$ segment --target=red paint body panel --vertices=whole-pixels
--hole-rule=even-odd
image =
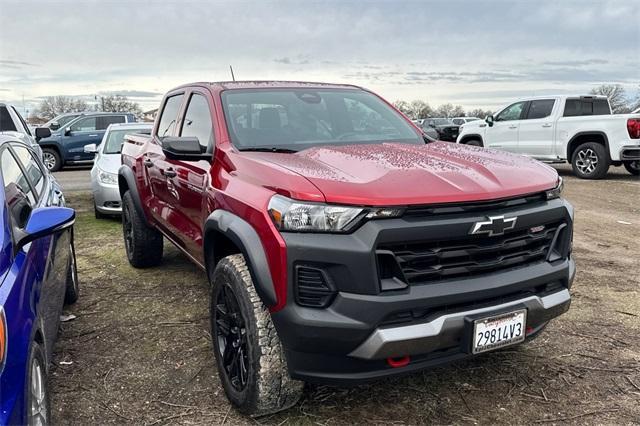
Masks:
[[[222,83],[196,83],[173,89],[165,97],[180,93],[185,94],[180,116],[184,114],[188,97],[194,91],[207,96],[214,124],[215,148],[211,164],[205,161],[182,163],[165,158],[156,134],[158,122],[154,127],[151,137],[137,136],[128,139],[123,148],[123,163],[134,170],[146,217],[203,268],[203,227],[206,219],[215,209],[224,209],[242,218],[253,226],[261,240],[276,290],[277,302],[271,309],[276,312],[286,304],[287,276],[285,243],[266,212],[267,205],[274,192],[299,200],[343,204],[381,206],[423,205],[498,199],[543,191],[555,187],[558,179],[555,170],[534,160],[508,153],[448,143],[430,143],[423,146],[394,143],[316,147],[293,154],[248,152],[239,152],[230,143],[220,97],[221,91],[248,88],[278,88],[303,87],[360,89],[354,86],[290,82],[226,82]],[[163,174],[171,166],[178,174],[170,180]],[[142,162],[146,157],[154,161],[154,167],[145,167]]]

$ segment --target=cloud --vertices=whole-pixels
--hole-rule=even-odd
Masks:
[[[162,96],[165,93],[161,92],[150,91],[134,90],[111,90],[109,91],[102,91],[98,92],[98,95],[107,96],[113,96],[117,95],[124,96],[130,98],[153,98]]]
[[[289,57],[283,57],[279,58],[274,58],[273,62],[286,65],[306,65],[310,64],[310,60],[305,58],[300,57],[296,59],[293,59]]]

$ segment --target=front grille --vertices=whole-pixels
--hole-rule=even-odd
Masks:
[[[490,237],[474,235],[443,241],[430,241],[380,245],[378,248],[381,252],[390,251],[394,254],[403,274],[404,281],[411,284],[439,281],[456,277],[475,276],[515,267],[520,267],[545,260],[557,231],[562,221],[544,224],[544,229],[533,232],[530,228],[506,232],[504,235]]]
[[[295,269],[296,273],[296,300],[298,304],[302,306],[322,308],[328,306],[334,297],[335,292],[325,272],[321,269],[314,267],[297,265]]]

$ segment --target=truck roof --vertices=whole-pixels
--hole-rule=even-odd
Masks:
[[[253,81],[230,81],[208,82],[197,82],[185,84],[177,87],[171,90],[172,91],[180,88],[196,86],[207,86],[216,91],[220,91],[230,89],[270,88],[320,88],[361,89],[361,87],[348,84],[339,84],[315,82],[262,80],[257,80]]]

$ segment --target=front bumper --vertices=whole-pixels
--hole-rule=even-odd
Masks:
[[[111,185],[102,183],[97,181],[95,177],[92,185],[93,195],[96,208],[100,213],[118,215],[122,212],[121,199],[118,187],[117,185]]]
[[[575,275],[575,262],[569,255],[552,261],[543,261],[475,276],[458,277],[410,285],[398,290],[382,291],[375,248],[388,242],[407,241],[427,238],[438,241],[460,233],[467,234],[473,223],[486,217],[485,211],[468,214],[449,214],[426,218],[409,217],[368,222],[351,235],[283,234],[287,246],[289,286],[288,304],[281,310],[271,315],[284,348],[290,373],[294,378],[310,382],[347,385],[404,373],[471,356],[466,317],[526,308],[528,336],[534,336],[552,319],[564,313],[570,306],[569,290]],[[296,301],[295,270],[299,264],[310,265],[324,270],[336,294],[327,307],[321,309],[302,306]],[[499,213],[517,214],[519,226],[526,228],[561,218],[571,229],[573,209],[565,200],[552,200],[529,206],[503,209]],[[385,359],[410,356],[412,361],[402,368],[392,368]]]

